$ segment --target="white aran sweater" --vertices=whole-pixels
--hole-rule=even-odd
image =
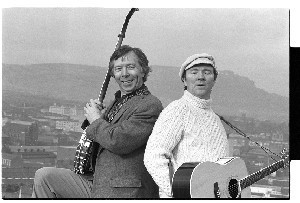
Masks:
[[[148,141],[144,157],[144,164],[156,183],[159,187],[161,197],[172,197],[171,186],[171,177],[173,176],[172,171],[176,171],[184,162],[194,162],[215,161],[219,158],[229,156],[229,147],[226,132],[218,116],[213,111],[211,108],[211,100],[206,100],[198,98],[187,91],[184,91],[184,95],[178,100],[172,102],[163,110],[156,122]],[[171,160],[172,167],[169,170],[168,161]]]

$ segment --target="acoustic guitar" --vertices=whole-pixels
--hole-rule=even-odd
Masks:
[[[176,198],[251,198],[250,184],[251,185],[281,168],[286,167],[289,156],[284,155],[281,160],[250,175],[248,174],[246,166],[243,160],[238,157],[228,157],[220,159],[215,162],[191,162],[182,164],[176,171],[173,177],[172,183],[173,197]]]

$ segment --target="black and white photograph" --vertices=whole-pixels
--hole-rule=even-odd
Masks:
[[[81,6],[69,3],[65,5],[53,4],[6,5],[2,6],[2,158],[2,199],[138,199],[205,199],[228,198],[257,199],[291,199],[290,134],[290,80],[291,8],[272,6],[252,7],[204,6],[188,1],[186,6],[166,5],[145,6],[126,1],[117,5],[88,4]]]

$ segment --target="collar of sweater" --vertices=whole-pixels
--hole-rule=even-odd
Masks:
[[[197,107],[198,108],[206,109],[211,108],[212,99],[211,101],[211,99],[205,100],[206,99],[201,99],[195,96],[188,91],[186,89],[184,92],[183,98],[189,102],[191,104]]]

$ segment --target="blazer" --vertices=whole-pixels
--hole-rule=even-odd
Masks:
[[[114,117],[110,123],[104,119],[100,118],[91,123],[86,130],[87,137],[100,144],[100,149],[96,161],[93,184],[92,191],[92,198],[159,198],[158,186],[155,183],[145,167],[143,161],[146,144],[156,121],[163,108],[161,101],[151,94],[146,95],[137,95],[128,100]],[[108,108],[107,112],[113,107],[113,101]]]

